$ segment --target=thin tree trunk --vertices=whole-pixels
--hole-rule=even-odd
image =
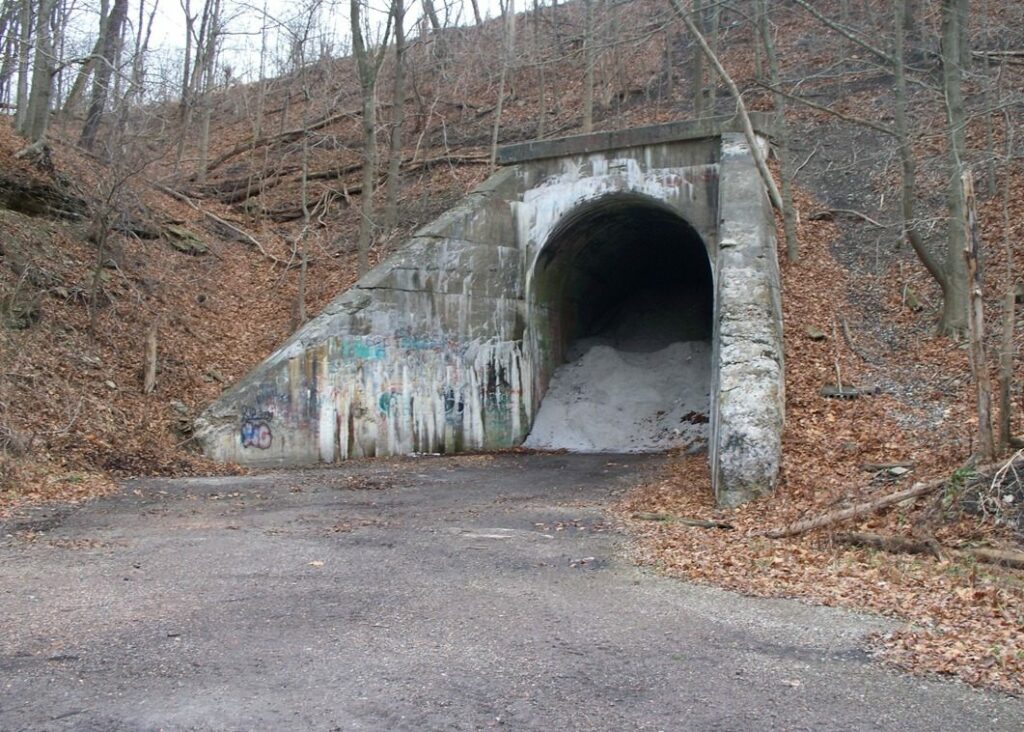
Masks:
[[[377,168],[376,107],[376,83],[384,56],[393,19],[389,12],[387,25],[375,56],[367,48],[363,33],[361,0],[350,0],[350,13],[353,53],[355,57],[362,96],[362,128],[364,140],[364,162],[361,194],[361,214],[357,245],[358,255],[358,271],[360,276],[369,270],[369,252],[373,229],[373,198]]]
[[[692,65],[693,109],[695,118],[699,119],[704,117],[704,54],[699,48],[694,50]],[[703,22],[703,0],[693,0],[693,13],[702,28]]]
[[[391,136],[387,186],[387,195],[385,211],[385,226],[390,229],[396,228],[398,220],[398,200],[401,187],[401,164],[403,152],[403,135],[405,120],[404,106],[405,98],[405,43],[404,20],[405,13],[404,0],[393,0],[395,51],[395,61]]]
[[[154,319],[147,333],[145,345],[145,365],[143,391],[144,394],[150,394],[155,390],[156,386],[158,359],[158,340],[157,342],[159,316],[153,318]]]
[[[679,0],[670,0],[673,7],[697,42],[707,59],[727,86],[735,101],[738,115],[743,126],[745,136],[752,155],[773,206],[780,211],[784,209],[783,201],[762,153],[759,140],[753,129],[746,106],[736,85],[713,52],[691,17],[682,6]]]
[[[547,90],[546,67],[543,56],[541,38],[541,28],[542,14],[539,0],[533,0],[533,41],[534,59],[538,68],[539,106],[538,123],[536,137],[542,138],[546,135],[547,109]]]
[[[774,93],[776,132],[776,149],[779,161],[779,169],[781,181],[781,192],[787,259],[791,264],[798,260],[797,219],[792,190],[792,168],[789,147],[789,134],[785,113],[786,99],[781,93]],[[779,88],[781,82],[778,60],[770,25],[768,0],[758,0],[758,11],[762,40],[770,75],[771,84],[775,88]]]
[[[471,4],[474,17],[475,24],[478,26],[482,25],[482,19],[479,8],[478,0],[471,0]]]
[[[203,35],[201,63],[198,62],[200,49],[197,47],[197,63],[194,69],[197,79],[193,86],[201,91],[201,112],[199,138],[198,163],[196,175],[197,180],[201,182],[205,180],[208,171],[209,155],[210,126],[212,113],[212,92],[214,85],[214,77],[219,49],[221,30],[220,26],[221,0],[207,0],[204,10]]]
[[[594,13],[593,4],[596,0],[584,0],[585,14],[585,24],[583,44],[584,58],[583,114],[582,123],[582,133],[590,133],[593,129],[594,79],[595,56],[594,49],[595,42],[594,33]]]
[[[708,22],[706,26],[707,31],[705,36],[712,53],[717,59],[718,55],[718,48],[720,12],[721,4],[720,0],[711,0],[707,5]],[[718,79],[716,77],[716,65],[712,64],[708,71],[708,77],[709,109],[712,116],[716,113]]]
[[[927,270],[945,292],[948,278],[942,265],[925,244],[917,228],[915,212],[916,194],[916,159],[910,137],[907,109],[908,102],[904,58],[904,22],[907,14],[906,7],[908,0],[897,0],[894,10],[894,38],[895,120],[901,166],[901,207],[903,235]]]
[[[974,191],[971,170],[965,170],[961,178],[966,215],[963,222],[965,246],[962,252],[965,262],[970,284],[969,301],[969,321],[970,359],[976,387],[976,408],[978,423],[978,454],[981,460],[988,462],[994,458],[995,451],[992,429],[991,406],[991,384],[984,340],[984,310],[981,279],[978,267],[978,257],[980,246],[976,216]]]
[[[504,26],[502,62],[495,116],[492,133],[490,163],[492,168],[496,165],[498,144],[507,77],[511,61],[515,30],[514,23],[514,0],[506,0],[502,4]]]
[[[1002,335],[999,356],[999,441],[1001,450],[1008,450],[1012,441],[1012,401],[1011,394],[1013,381],[1015,313],[1016,297],[1015,287],[1011,281],[1005,298]]]

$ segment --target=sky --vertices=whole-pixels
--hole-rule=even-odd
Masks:
[[[223,0],[229,35],[225,36],[221,58],[221,64],[229,64],[235,77],[253,77],[258,73],[260,49],[265,31],[270,65],[266,72],[276,74],[287,58],[288,33],[282,31],[282,26],[300,26],[311,0]],[[157,8],[150,48],[169,62],[171,58],[179,58],[185,46],[185,15],[182,6],[185,0],[157,0]],[[335,54],[348,54],[349,3],[344,0],[321,0],[321,41],[329,45]],[[448,0],[451,22],[462,24],[472,21],[472,9],[468,0]],[[369,0],[371,23],[379,27],[386,21],[388,0]],[[406,27],[408,32],[422,16],[422,7],[417,0],[412,0],[407,14]],[[481,15],[493,17],[500,12],[498,0],[479,0]],[[444,21],[445,0],[434,0],[437,11]],[[132,0],[132,17],[138,17],[138,3]],[[204,0],[191,0],[195,14]],[[155,0],[144,0],[148,14]]]

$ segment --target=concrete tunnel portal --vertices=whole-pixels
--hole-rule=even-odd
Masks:
[[[707,448],[713,490],[720,505],[734,505],[773,490],[780,467],[784,398],[781,300],[772,211],[756,168],[751,144],[763,145],[767,119],[756,118],[757,140],[750,142],[731,117],[688,121],[506,146],[498,151],[502,166],[445,213],[416,231],[395,253],[366,274],[213,403],[196,419],[196,443],[213,459],[257,466],[308,465],[363,457],[501,449],[521,445],[589,451],[645,451]]]
[[[527,284],[530,325],[544,355],[538,387],[543,397],[525,446],[578,451],[653,451],[679,447],[696,450],[706,447],[711,381],[713,278],[707,248],[696,230],[667,204],[647,196],[625,193],[608,195],[583,204],[563,216],[540,251]]]

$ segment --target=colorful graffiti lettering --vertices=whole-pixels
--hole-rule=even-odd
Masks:
[[[268,424],[264,422],[258,422],[244,421],[241,426],[241,438],[242,446],[246,448],[253,447],[264,450],[270,448],[273,440],[272,432]]]
[[[240,432],[242,447],[246,448],[253,447],[263,450],[270,448],[273,441],[272,431],[268,423],[273,419],[273,414],[268,411],[258,411],[247,409],[243,411]]]

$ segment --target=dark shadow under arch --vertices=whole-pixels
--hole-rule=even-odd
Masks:
[[[530,298],[546,361],[550,370],[564,362],[575,342],[597,336],[608,338],[625,350],[653,350],[675,340],[710,340],[712,335],[713,279],[707,248],[695,229],[666,204],[640,194],[612,194],[584,204],[564,216],[549,237],[537,259],[532,276]],[[643,325],[648,343],[639,337],[638,327]]]

